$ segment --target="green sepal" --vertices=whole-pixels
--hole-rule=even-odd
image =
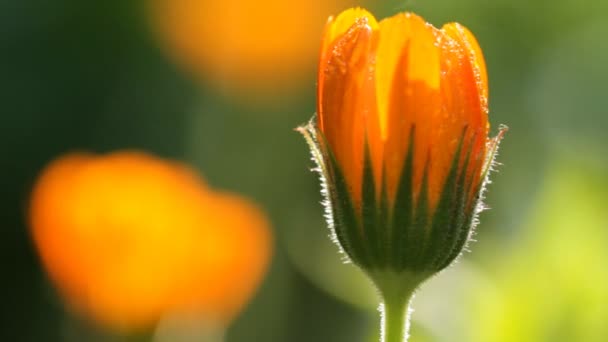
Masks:
[[[428,175],[429,163],[427,162],[424,169],[422,181],[417,200],[414,207],[414,213],[413,220],[407,228],[411,232],[405,242],[403,248],[405,249],[406,255],[399,263],[402,267],[402,269],[413,271],[420,271],[422,267],[418,267],[418,259],[424,249],[424,243],[426,235],[426,230],[429,220],[429,212],[428,193],[426,190],[428,186]],[[395,206],[394,210],[399,211],[400,207]],[[412,192],[411,197],[414,202],[414,195]]]
[[[455,199],[446,234],[447,234],[444,245],[440,253],[431,265],[435,269],[440,270],[448,266],[454,260],[453,253],[457,250],[456,255],[459,255],[465,242],[468,240],[472,226],[468,217],[472,217],[472,208],[467,208],[467,201],[471,193],[471,184],[466,184],[466,170],[469,164],[472,149],[468,149],[463,163],[463,167],[456,182],[454,192]],[[458,153],[460,155],[460,146]]]
[[[366,233],[359,219],[357,218],[356,209],[351,198],[347,183],[333,153],[329,148],[324,148],[327,159],[328,171],[328,190],[330,198],[331,210],[333,214],[334,228],[338,242],[342,246],[352,262],[362,267],[366,267],[370,266],[371,261],[368,255],[369,248],[366,242]],[[324,147],[327,146],[324,137],[320,134]]]
[[[459,238],[459,234],[467,234],[459,224],[460,218],[465,215],[462,203],[466,202],[465,183],[467,163],[465,162],[461,168],[461,162],[462,150],[466,129],[465,127],[462,134],[448,173],[441,195],[432,216],[432,222],[429,228],[429,240],[423,257],[421,261],[422,269],[429,270],[437,270],[437,264],[449,254]],[[466,154],[468,159],[470,153],[470,149]]]
[[[368,249],[362,225],[357,216],[357,211],[351,198],[347,183],[332,151],[328,147],[325,137],[317,128],[315,114],[308,124],[297,129],[303,135],[309,146],[313,159],[317,165],[322,187],[322,193],[325,198],[324,202],[326,217],[331,233],[332,240],[337,244],[351,262],[365,269],[369,267],[370,259]]]
[[[339,243],[345,246],[349,246],[346,252],[352,261],[356,264],[363,267],[371,266],[372,262],[368,256],[369,247],[366,242],[366,233],[357,217],[355,208],[349,195],[350,192],[344,177],[331,151],[328,151],[330,170],[330,176],[335,187],[330,192],[332,198],[334,219],[334,229],[336,230]]]
[[[463,211],[466,215],[464,216],[462,225],[466,230],[466,234],[462,234],[456,242],[451,251],[443,262],[438,265],[439,270],[446,268],[458,258],[465,249],[478,222],[477,216],[484,208],[483,203],[483,197],[485,188],[489,182],[489,174],[494,164],[500,142],[508,129],[505,125],[500,125],[498,134],[493,138],[489,139],[486,144],[486,153],[483,165],[481,167],[481,181],[477,183],[472,183],[467,184],[468,188],[466,193],[473,194],[473,199],[469,205]]]
[[[463,130],[438,201],[434,208],[429,207],[429,167],[432,162],[428,156],[424,167],[421,185],[416,199],[413,186],[415,151],[415,125],[411,127],[408,151],[403,164],[396,194],[391,208],[385,178],[386,170],[382,169],[382,182],[379,194],[375,180],[369,144],[365,140],[362,170],[361,203],[356,204],[351,197],[352,192],[336,159],[322,133],[318,130],[314,117],[308,125],[300,128],[310,146],[313,158],[317,163],[326,197],[325,205],[332,237],[353,263],[359,265],[367,274],[409,274],[408,278],[425,279],[450,265],[461,253],[466,246],[476,222],[476,216],[481,210],[481,196],[498,144],[504,132],[504,128],[497,137],[488,141],[488,152],[480,168],[481,180],[474,184],[467,177],[467,170],[471,156],[472,141],[465,141],[466,126]]]

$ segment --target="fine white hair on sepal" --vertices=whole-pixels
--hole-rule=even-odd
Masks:
[[[508,129],[508,127],[504,125],[499,125],[499,132],[496,137],[489,139],[486,143],[486,147],[487,151],[483,166],[481,175],[482,179],[478,195],[477,202],[475,206],[468,236],[462,250],[452,263],[458,262],[463,253],[470,252],[469,244],[477,241],[473,238],[476,234],[476,228],[480,222],[479,218],[479,214],[484,211],[491,208],[484,203],[487,186],[492,183],[489,177],[491,173],[496,172],[498,167],[503,164],[496,161],[499,145],[504,135]]]
[[[321,186],[320,192],[322,196],[323,200],[320,202],[324,209],[323,217],[324,217],[330,231],[329,236],[330,240],[336,245],[338,246],[339,252],[344,263],[352,263],[352,262],[340,243],[336,232],[334,216],[330,193],[329,186],[327,179],[328,175],[328,171],[323,156],[316,132],[316,115],[314,115],[308,123],[295,129],[303,135],[309,147],[311,154],[311,158],[315,164],[315,167],[310,170],[318,174],[318,175]]]

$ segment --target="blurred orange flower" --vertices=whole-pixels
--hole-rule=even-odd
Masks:
[[[54,161],[43,171],[34,188],[31,201],[30,218],[33,238],[44,265],[52,280],[71,307],[108,326],[121,329],[137,329],[150,327],[165,314],[193,315],[211,324],[225,326],[244,306],[261,280],[270,256],[271,242],[268,220],[259,208],[249,201],[239,196],[210,189],[186,166],[137,152],[126,151],[98,156],[81,153],[69,154]]]
[[[348,5],[352,0],[298,0],[292,1],[276,0],[151,0],[152,24],[164,43],[169,53],[179,62],[194,72],[206,78],[211,78],[217,86],[226,87],[253,93],[264,92],[268,95],[296,86],[313,70],[322,24],[328,15]]]

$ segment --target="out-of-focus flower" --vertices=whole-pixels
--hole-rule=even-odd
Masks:
[[[276,91],[283,92],[296,88],[307,76],[314,66],[314,61],[317,50],[322,24],[329,14],[339,10],[352,0],[297,0],[293,1],[273,0],[150,0],[152,21],[154,28],[158,33],[168,53],[190,70],[206,79],[210,79],[215,86],[242,91],[249,96],[263,94],[276,96]]]
[[[480,198],[499,138],[488,139],[488,82],[483,56],[474,36],[461,24],[449,23],[438,30],[413,13],[401,13],[378,22],[368,11],[358,8],[348,10],[329,20],[323,37],[319,63],[317,115],[308,126],[301,128],[319,165],[327,196],[327,209],[336,240],[348,257],[371,277],[387,302],[408,301],[414,289],[426,279],[448,266],[461,252],[469,239],[476,215],[481,209]]]
[[[43,263],[53,282],[71,307],[104,325],[124,330],[150,327],[166,313],[196,317],[212,325],[225,326],[244,306],[259,283],[268,263],[271,251],[269,224],[265,216],[254,204],[239,196],[210,189],[186,166],[141,153],[127,151],[98,156],[80,153],[69,154],[54,161],[43,171],[34,188],[31,201],[30,218],[33,238]]]

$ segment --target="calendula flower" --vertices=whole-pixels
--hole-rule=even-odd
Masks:
[[[353,0],[202,0],[147,0],[150,4],[150,20],[167,54],[188,71],[215,85],[244,95],[251,101],[276,100],[276,93],[287,95],[294,93],[298,86],[308,80],[308,73],[313,68],[321,26],[328,14],[353,4]]]
[[[34,186],[29,214],[32,236],[46,271],[71,309],[113,329],[128,330],[149,328],[166,315],[196,318],[206,325],[225,327],[244,306],[259,283],[268,263],[271,248],[268,222],[263,212],[247,199],[209,188],[193,171],[183,165],[138,152],[123,151],[101,156],[79,153],[62,156],[46,167]]]
[[[480,47],[471,32],[458,23],[448,23],[438,30],[413,13],[401,13],[378,22],[367,10],[356,8],[344,11],[335,18],[330,18],[323,35],[318,74],[317,115],[308,125],[299,129],[308,141],[320,171],[326,195],[328,215],[336,241],[352,262],[362,268],[376,284],[387,306],[387,320],[394,316],[388,312],[395,309],[402,319],[413,291],[422,282],[449,265],[459,256],[470,237],[478,212],[482,209],[480,199],[500,136],[488,139],[488,82],[484,59]],[[387,341],[401,341],[406,333],[388,330]]]

